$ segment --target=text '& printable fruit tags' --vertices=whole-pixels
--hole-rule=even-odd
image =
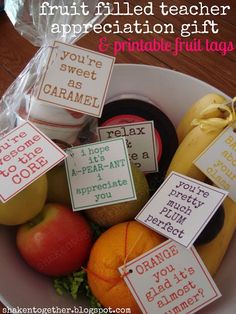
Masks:
[[[128,154],[124,137],[75,147],[67,149],[68,157],[65,162],[67,175],[73,210],[75,211],[128,201],[136,199],[136,194]]]
[[[188,248],[191,246],[204,228],[226,197],[228,192],[215,187],[174,172],[172,172],[136,217],[136,220],[157,232],[179,243]]]

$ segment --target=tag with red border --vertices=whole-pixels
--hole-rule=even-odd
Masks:
[[[26,122],[14,129],[0,140],[0,200],[4,203],[6,202],[41,176],[67,157],[67,154],[32,124],[30,122]]]
[[[175,313],[187,314],[194,313],[221,297],[221,294],[194,247],[189,250],[185,248],[181,245],[171,240],[168,240],[158,246],[120,267],[119,271],[123,277],[127,285],[143,313],[151,314],[156,313],[160,314]]]
[[[55,41],[52,48],[44,75],[41,80],[37,98],[51,105],[55,105],[67,109],[80,112],[97,117],[101,117],[106,95],[108,88],[115,60],[116,58],[106,55],[73,45],[71,45],[57,41]]]

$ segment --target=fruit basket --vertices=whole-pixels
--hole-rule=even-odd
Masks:
[[[194,103],[198,99],[209,92],[222,94],[220,91],[209,85],[192,77],[173,71],[150,66],[138,65],[126,65],[119,64],[115,65],[110,84],[106,102],[123,95],[131,94],[140,99],[147,98],[167,115],[176,126],[190,104]],[[86,298],[80,298],[75,301],[70,298],[65,296],[59,297],[56,293],[53,287],[51,278],[46,277],[37,273],[26,265],[17,252],[15,245],[15,231],[14,227],[6,227],[0,226],[0,244],[1,248],[0,271],[0,299],[5,305],[13,308],[20,307],[40,307],[40,308],[57,306],[61,307],[88,306]],[[234,238],[215,279],[223,297],[206,308],[200,311],[200,313],[221,313],[230,314],[234,312],[234,306],[236,299],[235,292],[235,278],[234,271],[236,242]]]

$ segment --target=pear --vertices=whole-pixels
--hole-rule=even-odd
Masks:
[[[70,207],[71,207],[71,202],[68,184],[67,179],[66,172],[64,164],[60,164],[53,168],[47,173],[48,181],[48,189],[47,202],[50,203],[58,203],[66,205]]]
[[[99,207],[88,209],[84,211],[85,215],[91,220],[99,225],[103,227],[109,227],[122,222],[132,220],[138,213],[143,207],[149,199],[149,188],[148,183],[144,174],[138,167],[133,164],[131,164],[132,173],[136,192],[137,198],[136,200],[123,202],[118,204],[106,205]]]
[[[46,175],[43,175],[9,200],[5,203],[0,203],[0,224],[7,225],[16,225],[24,223],[36,216],[40,212],[44,206],[47,194],[47,179]]]

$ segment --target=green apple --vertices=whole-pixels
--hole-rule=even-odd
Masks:
[[[31,219],[39,213],[42,209],[45,203],[46,198],[47,194],[47,178],[45,174],[27,187],[5,203],[0,203],[0,224],[7,225],[16,225],[24,223]]]
[[[47,173],[48,181],[48,189],[47,202],[54,203],[54,202],[66,205],[71,207],[71,203],[69,189],[67,181],[66,171],[64,165],[58,165],[52,169]]]
[[[136,200],[119,203],[118,204],[106,205],[90,209],[84,211],[88,218],[99,225],[103,227],[109,227],[116,224],[133,219],[147,202],[149,198],[149,188],[148,183],[145,176],[141,170],[133,164],[131,164],[132,173],[136,192],[137,198]]]

